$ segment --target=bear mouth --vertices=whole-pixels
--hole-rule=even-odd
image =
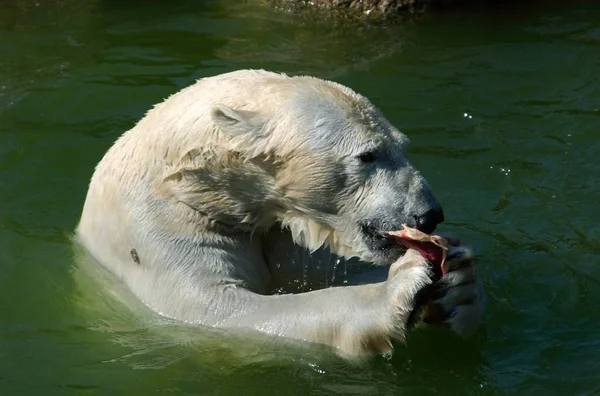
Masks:
[[[387,246],[392,246],[397,244],[394,239],[394,238],[389,235],[387,230],[377,227],[372,224],[361,224],[361,230],[364,236],[369,239],[373,242],[382,247]]]
[[[382,227],[375,225],[372,223],[363,223],[360,226],[366,245],[376,260],[374,260],[386,264],[390,264],[403,255],[407,251],[406,247],[396,242],[394,238],[388,235],[388,231],[396,229],[393,227]]]

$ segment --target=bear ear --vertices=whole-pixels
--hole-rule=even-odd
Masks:
[[[266,151],[268,146],[266,127],[265,129],[266,119],[260,115],[254,112],[239,110],[235,110],[222,104],[218,104],[213,107],[211,114],[212,119],[217,127],[230,141],[232,149],[241,153],[254,157]]]

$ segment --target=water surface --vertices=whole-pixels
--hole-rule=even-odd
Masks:
[[[397,25],[372,27],[340,26],[279,14],[252,2],[203,1],[136,2],[67,0],[51,2],[15,1],[0,3],[0,334],[0,395],[297,394],[491,395],[504,394],[584,395],[600,393],[600,310],[599,305],[600,197],[600,8],[592,2],[536,2],[528,8],[510,7],[440,13]],[[398,127],[411,137],[410,156],[428,178],[448,215],[444,230],[456,231],[478,251],[478,264],[489,294],[485,325],[473,340],[463,341],[444,331],[428,330],[414,332],[407,347],[399,346],[392,361],[380,358],[359,367],[311,350],[279,349],[267,340],[234,340],[221,334],[158,323],[131,300],[119,298],[118,285],[90,280],[104,274],[78,271],[68,237],[76,225],[93,167],[118,136],[134,124],[150,106],[201,77],[247,67],[316,75],[343,83],[370,97]]]

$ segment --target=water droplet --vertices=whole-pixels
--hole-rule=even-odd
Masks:
[[[333,283],[335,280],[337,269],[341,261],[339,258],[335,260],[333,268],[333,273],[331,281]]]
[[[308,252],[304,251],[302,255],[303,273],[302,271],[302,290],[300,291],[305,292],[304,288],[307,286],[308,282],[308,278],[307,274],[308,270],[309,260]]]
[[[308,365],[316,372],[320,374],[326,374],[325,370],[319,367],[317,364],[313,363],[309,363]]]

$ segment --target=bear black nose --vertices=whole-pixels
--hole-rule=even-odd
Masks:
[[[424,214],[420,216],[415,216],[416,228],[424,233],[431,234],[435,230],[436,226],[444,221],[444,216],[443,211],[441,207],[438,207],[431,209]]]

